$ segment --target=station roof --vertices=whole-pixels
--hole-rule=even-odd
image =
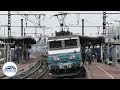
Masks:
[[[10,38],[6,37],[0,37],[0,41],[2,41],[6,43],[8,42],[12,42],[11,43],[15,41],[16,42],[23,42],[27,44],[36,44],[36,43],[35,39],[30,36],[17,37],[15,37],[11,36]]]
[[[93,37],[83,36],[79,36],[81,44],[88,44],[90,42],[92,44],[100,44],[105,42],[105,41],[104,37],[101,36],[97,37]]]

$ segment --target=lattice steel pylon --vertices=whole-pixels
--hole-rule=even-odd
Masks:
[[[103,35],[105,38],[106,32],[106,19],[107,15],[106,17],[106,11],[103,11]]]
[[[102,62],[104,62],[106,58],[107,53],[106,46],[104,42],[105,41],[102,41],[101,48],[101,58]],[[106,35],[106,19],[107,15],[106,17],[106,11],[103,11],[103,36],[105,39]]]
[[[11,36],[11,11],[8,11],[8,38],[12,37]]]
[[[8,11],[8,38],[11,38],[11,11]],[[7,47],[7,62],[10,61],[11,61],[11,48],[9,43],[10,43],[12,42],[8,40],[7,44],[8,42]]]

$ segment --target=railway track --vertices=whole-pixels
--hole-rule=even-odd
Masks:
[[[22,79],[39,79],[43,78],[45,74],[48,70],[48,65],[45,59],[40,57],[37,58],[39,59],[37,63],[33,68],[33,70],[31,70],[28,72],[24,73],[24,75],[19,78]]]
[[[60,76],[60,74],[56,76],[57,75],[53,75],[51,79],[87,79],[87,73],[85,68],[83,66],[81,70],[77,70],[79,71],[73,74],[72,75],[72,70],[69,75],[68,73],[66,76]]]
[[[20,74],[14,77],[10,78],[11,79],[43,79],[44,78],[45,80],[45,76],[47,78],[46,76],[48,76],[49,70],[46,58],[45,57],[41,57],[39,54],[35,54],[35,55],[38,60],[35,64],[34,66],[30,67],[30,69],[24,72],[23,72]]]
[[[41,65],[37,67],[34,71],[33,70],[30,74],[23,78],[21,79],[39,79],[44,78],[45,73],[49,70],[48,69],[47,62],[44,60],[42,60],[41,63]]]

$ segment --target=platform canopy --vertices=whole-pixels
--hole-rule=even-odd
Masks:
[[[13,43],[15,40],[15,44],[17,42],[23,42],[27,44],[36,44],[36,43],[35,39],[30,36],[17,37],[15,37],[11,36],[10,38],[6,37],[0,37],[0,41],[2,41],[6,43]]]
[[[99,44],[102,45],[100,44],[105,42],[105,41],[104,37],[101,36],[97,37],[93,37],[83,36],[79,36],[80,40],[80,43],[83,45],[95,45]]]
[[[6,37],[0,37],[0,41],[7,43],[5,44],[10,43],[14,43],[10,45],[12,47],[10,48],[15,48],[15,46],[17,43],[21,43],[22,44],[23,43],[27,45],[27,48],[31,48],[31,44],[36,44],[36,43],[35,39],[30,36],[16,37],[11,36],[10,38]],[[1,42],[0,47],[3,48],[4,46],[3,42],[2,44]]]

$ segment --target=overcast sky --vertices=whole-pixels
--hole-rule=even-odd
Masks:
[[[103,15],[101,14],[102,15],[94,14],[95,15],[91,14],[81,14],[80,14],[78,19],[77,17],[79,16],[75,15],[67,15],[66,20],[66,25],[70,26],[72,25],[76,25],[81,26],[82,24],[82,19],[83,19],[86,21],[84,22],[85,26],[97,26],[95,27],[85,27],[85,35],[90,36],[97,36],[98,31],[99,31],[100,35],[103,31],[102,27],[98,28],[96,27],[98,26],[102,26],[103,18],[102,19]],[[58,22],[57,18],[53,17],[51,18],[52,15],[57,14],[59,14],[57,13],[61,11],[20,11],[21,15],[22,13],[26,14],[28,13],[32,14],[36,13],[41,14],[46,14],[45,19],[44,17],[44,21],[42,16],[41,20],[41,24],[42,26],[51,27],[47,29],[45,29],[45,33],[46,35],[50,35],[56,31],[60,31],[60,27],[55,27],[58,26],[59,26],[59,22]],[[24,26],[25,24],[25,19],[24,16],[12,15],[11,18],[11,26],[21,26],[21,19],[23,19],[24,21]],[[113,15],[107,15],[107,22],[112,23],[114,24],[112,25],[118,25],[118,23],[113,20],[120,20],[120,14],[115,14]],[[12,36],[20,36],[21,31],[21,27],[13,27],[11,28]],[[6,15],[0,15],[0,26],[7,25],[8,23],[8,16]],[[36,23],[38,23],[38,22],[35,16],[28,16],[29,21],[28,22],[28,26],[34,26],[36,25],[30,22],[31,21]],[[82,28],[80,27],[71,27],[68,29],[74,33],[80,33],[82,32]],[[7,36],[7,32],[8,30],[6,26],[6,28],[2,27],[0,29],[0,36],[4,36],[4,29],[5,31],[5,36]],[[75,13],[88,12],[86,13],[91,12],[89,13],[93,12],[95,13],[95,12],[99,13],[100,12],[102,13],[102,11],[63,11],[64,12],[73,12]],[[35,28],[31,27],[33,28],[26,28],[26,33],[35,33]],[[37,28],[37,33],[42,33],[43,35],[43,29],[39,28]],[[6,14],[9,12],[5,11],[0,11],[0,14],[6,13]],[[16,11],[11,11],[11,13],[18,14],[18,12]],[[30,35],[34,37],[36,35],[32,34],[28,34],[26,35]],[[118,12],[120,13],[119,11],[106,11],[109,12]],[[79,18],[79,24],[77,23],[78,21]]]

